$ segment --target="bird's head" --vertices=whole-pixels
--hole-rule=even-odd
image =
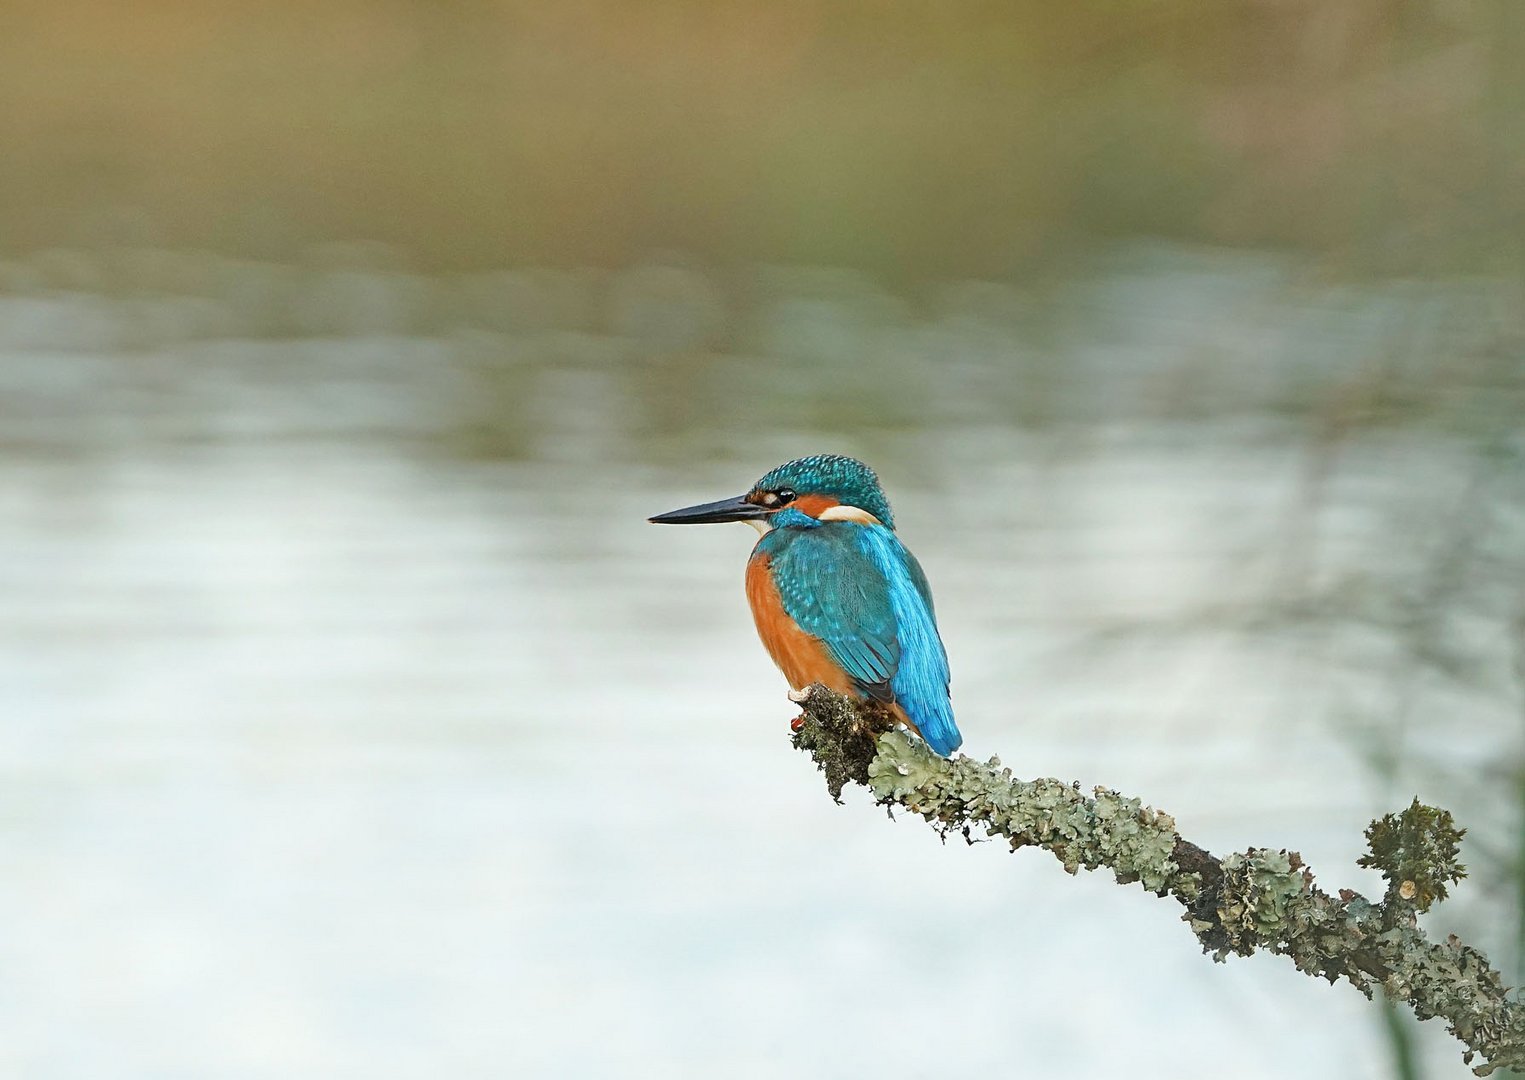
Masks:
[[[861,461],[841,455],[821,454],[793,460],[770,471],[741,496],[679,509],[650,518],[651,522],[665,524],[690,524],[744,521],[764,532],[772,526],[841,520],[894,527],[891,509],[873,470]]]

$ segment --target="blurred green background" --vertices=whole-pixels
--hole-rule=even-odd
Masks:
[[[1518,256],[1525,147],[1525,81],[1516,55],[1523,16],[1513,0],[1190,3],[979,4],[707,3],[234,3],[56,4],[10,2],[0,60],[5,204],[0,239],[10,249],[108,242],[202,248],[287,259],[315,241],[363,238],[399,245],[429,271],[519,265],[618,267],[673,246],[723,265],[763,260],[852,266],[896,282],[1050,273],[1096,242],[1142,233],[1186,241],[1315,251],[1332,270],[1495,271]]]
[[[1216,852],[1264,843],[1298,849],[1330,887],[1382,888],[1356,861],[1367,821],[1418,796],[1456,811],[1472,876],[1428,920],[1483,947],[1515,983],[1525,978],[1525,6],[1515,0],[1273,0],[967,4],[11,3],[0,8],[0,844],[0,1072],[29,1077],[939,1076],[983,1072],[1279,1077],[1291,1045],[1308,1077],[1469,1076],[1445,1033],[1305,978],[1271,957],[1213,966],[1163,905],[1035,854],[945,847],[856,803],[838,810],[787,743],[785,688],[755,641],[741,595],[742,530],[648,528],[647,514],[740,491],[775,463],[814,451],[849,451],[875,464],[935,589],[969,753],[1142,795]]]

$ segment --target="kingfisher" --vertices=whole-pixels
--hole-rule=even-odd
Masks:
[[[931,592],[921,565],[896,535],[893,514],[875,472],[860,460],[836,454],[818,454],[791,461],[770,471],[740,496],[674,510],[647,519],[658,524],[745,522],[761,534],[747,563],[745,591],[761,641],[792,687],[790,699],[802,702],[808,687],[815,682],[855,698],[883,703],[938,754],[947,757],[962,744],[949,696],[950,673],[946,653],[937,628]]]

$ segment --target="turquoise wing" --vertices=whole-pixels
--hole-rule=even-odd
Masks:
[[[903,658],[892,684],[897,700],[914,722],[928,744],[944,757],[958,749],[963,741],[954,718],[949,690],[951,678],[946,652],[938,632],[930,589],[924,573],[915,557],[891,536],[893,551],[879,538],[868,538],[869,545],[886,547],[882,557],[887,563],[899,556],[905,567],[905,577],[896,579],[892,592],[897,612],[897,635],[902,647]]]
[[[843,522],[804,529],[775,529],[762,540],[785,611],[802,629],[825,642],[833,658],[867,696],[902,706],[933,749],[946,756],[961,744],[949,697],[950,668],[935,622],[930,590],[920,565],[888,528]]]
[[[786,613],[801,629],[825,643],[833,659],[864,693],[888,703],[895,699],[891,685],[901,658],[894,608],[882,574],[872,558],[856,543],[849,530],[858,526],[828,525],[806,529],[779,529],[768,533],[761,545],[769,557],[769,568]]]

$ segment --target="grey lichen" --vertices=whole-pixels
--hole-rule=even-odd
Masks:
[[[1304,973],[1353,985],[1370,997],[1377,988],[1392,1000],[1408,1002],[1418,1019],[1442,1018],[1465,1047],[1464,1061],[1483,1060],[1473,1071],[1484,1076],[1501,1067],[1525,1068],[1525,1008],[1484,956],[1454,937],[1430,943],[1416,919],[1465,873],[1456,858],[1461,835],[1448,813],[1418,803],[1373,823],[1367,834],[1371,851],[1360,863],[1382,870],[1390,886],[1379,904],[1343,888],[1334,896],[1320,889],[1297,852],[1257,848],[1219,858],[1180,837],[1173,817],[1112,790],[1098,787],[1089,792],[1054,779],[1019,780],[996,759],[940,758],[909,732],[891,728],[888,715],[816,686],[804,705],[795,736],[795,746],[809,752],[824,772],[833,799],[851,782],[868,786],[880,804],[917,813],[945,835],[956,833],[972,841],[976,830],[1005,839],[1013,850],[1034,846],[1051,852],[1069,872],[1109,868],[1121,884],[1137,883],[1159,897],[1172,897],[1186,909],[1182,917],[1207,953],[1217,960],[1262,950],[1287,956]]]

